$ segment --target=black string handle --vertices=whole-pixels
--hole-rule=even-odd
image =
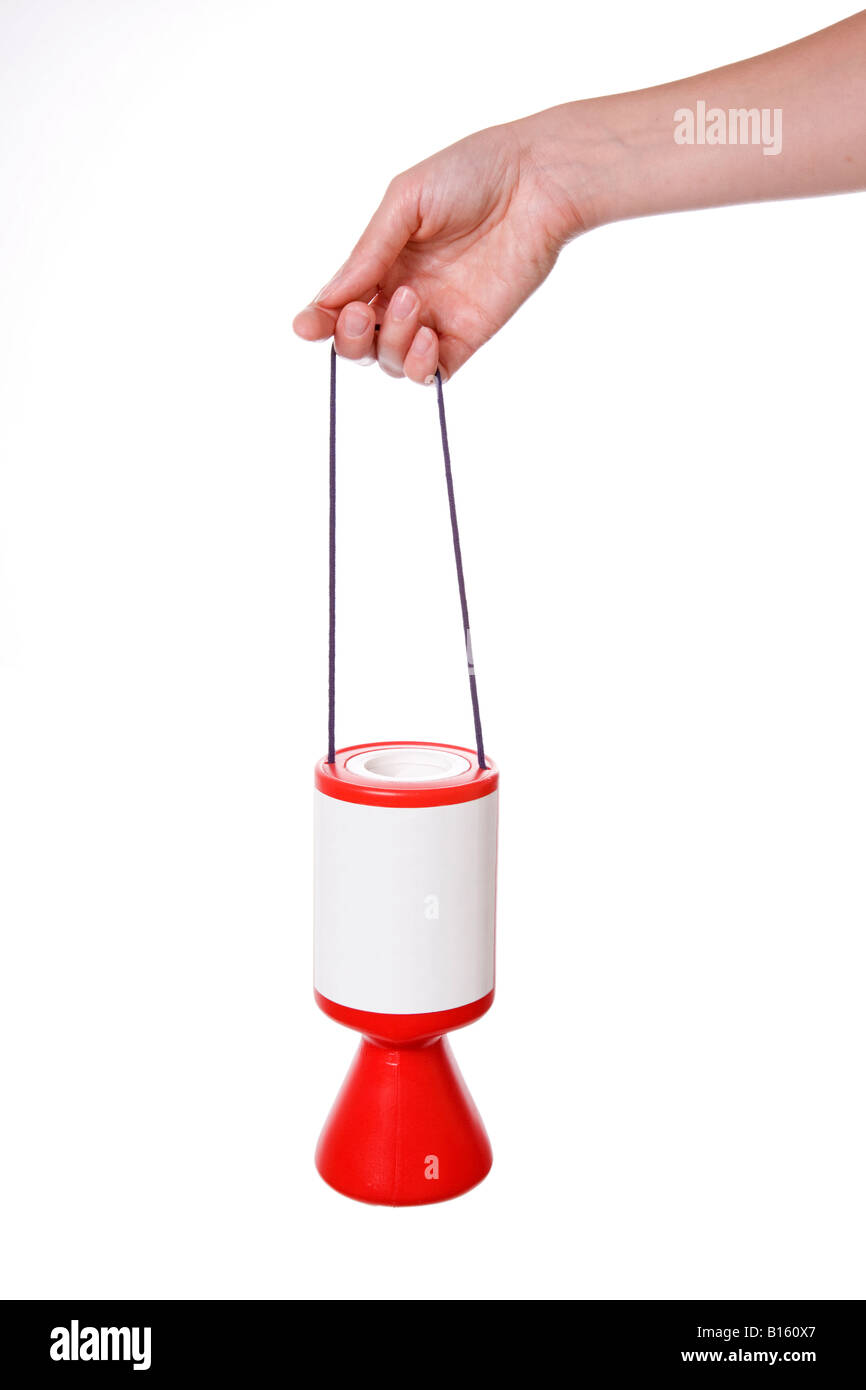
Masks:
[[[440,429],[454,553],[460,600],[478,763],[481,770],[486,767],[475,670],[473,658],[468,608],[446,421],[441,373],[437,370],[435,378]],[[335,648],[336,626],[336,377],[337,353],[332,344],[330,359],[329,495],[329,639],[328,674],[328,763],[334,763],[336,751],[335,738]]]
[[[335,763],[335,646],[336,624],[336,364],[336,351],[332,344],[330,359],[330,414],[329,437],[329,640],[328,675],[328,763]]]

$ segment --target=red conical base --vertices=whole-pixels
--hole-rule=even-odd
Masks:
[[[316,1154],[317,1169],[326,1182],[344,1195],[367,1202],[399,1206],[432,1203],[458,1196],[482,1180],[491,1168],[492,1153],[486,1131],[445,1038],[441,1037],[422,1046],[400,1048],[378,1044],[364,1037],[320,1136]]]

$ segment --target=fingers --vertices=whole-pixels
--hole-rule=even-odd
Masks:
[[[360,300],[349,303],[339,312],[313,304],[300,313],[294,321],[294,332],[309,341],[325,339],[333,335],[337,352],[342,357],[356,361],[368,361],[376,356],[385,373],[393,377],[405,376],[419,384],[432,384],[439,361],[439,340],[434,330],[420,324],[421,303],[417,294],[411,287],[403,286],[396,291],[388,303],[380,296],[375,306]],[[380,326],[376,333],[377,320]]]
[[[308,341],[318,341],[333,336],[337,316],[336,312],[323,309],[315,304],[311,304],[301,311],[295,318],[293,322],[293,330],[300,337]]]
[[[402,176],[392,184],[345,265],[294,321],[294,331],[308,342],[333,337],[338,355],[358,362],[376,356],[386,374],[397,377],[405,375],[415,382],[424,383],[434,379],[438,361],[438,338],[430,328],[421,325],[421,303],[416,289],[402,285],[387,299],[376,295],[403,249],[420,227],[419,195],[408,177]],[[375,332],[377,315],[381,331]]]
[[[379,285],[408,241],[418,229],[420,222],[417,192],[406,178],[394,180],[346,263],[316,297],[314,304],[337,310],[351,299],[364,299],[366,287]]]
[[[315,301],[298,313],[293,322],[293,329],[296,334],[307,341],[318,341],[334,336],[342,305],[338,308],[325,308]],[[358,297],[364,309],[375,296],[376,292],[375,286],[367,289]]]
[[[375,347],[379,363],[383,370],[392,377],[405,376],[419,384],[432,384],[437,369],[439,354],[439,342],[437,334],[429,327],[420,323],[421,303],[418,294],[410,286],[401,286],[395,292],[386,308],[378,307],[380,326]]]
[[[406,377],[419,384],[433,384],[438,364],[439,344],[436,333],[425,325],[417,330],[404,359],[403,368]]]
[[[420,300],[415,290],[408,286],[402,286],[395,291],[381,319],[381,324],[377,342],[377,355],[380,367],[390,376],[401,377],[404,373],[403,363],[419,328]]]
[[[376,320],[376,313],[370,305],[361,301],[352,301],[342,310],[337,318],[334,336],[336,350],[339,355],[352,360],[358,361],[375,355],[374,340]]]
[[[335,334],[337,349],[342,355],[356,357],[357,342],[353,335],[343,332],[337,321],[353,302],[370,301],[396,259],[419,225],[418,195],[405,177],[393,181],[380,205],[346,263],[310,304],[295,317],[293,327],[298,336],[308,341],[317,341]]]

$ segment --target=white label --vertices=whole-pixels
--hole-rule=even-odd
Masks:
[[[496,854],[498,792],[457,805],[423,808],[396,808],[364,805],[338,800],[316,790],[315,981],[317,990],[333,1002],[364,1011],[386,1013],[424,1013],[459,1007],[483,997],[493,988]]]

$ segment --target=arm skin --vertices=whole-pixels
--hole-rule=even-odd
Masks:
[[[562,105],[470,136],[396,177],[345,265],[294,322],[295,333],[309,341],[334,337],[338,353],[355,361],[376,357],[386,374],[429,383],[439,365],[447,378],[500,328],[549,274],[563,246],[583,232],[620,220],[673,211],[866,189],[866,10],[813,36],[746,61],[660,87]],[[674,139],[674,112],[702,101],[709,107],[782,109],[782,150],[767,156],[759,144],[677,144]]]

